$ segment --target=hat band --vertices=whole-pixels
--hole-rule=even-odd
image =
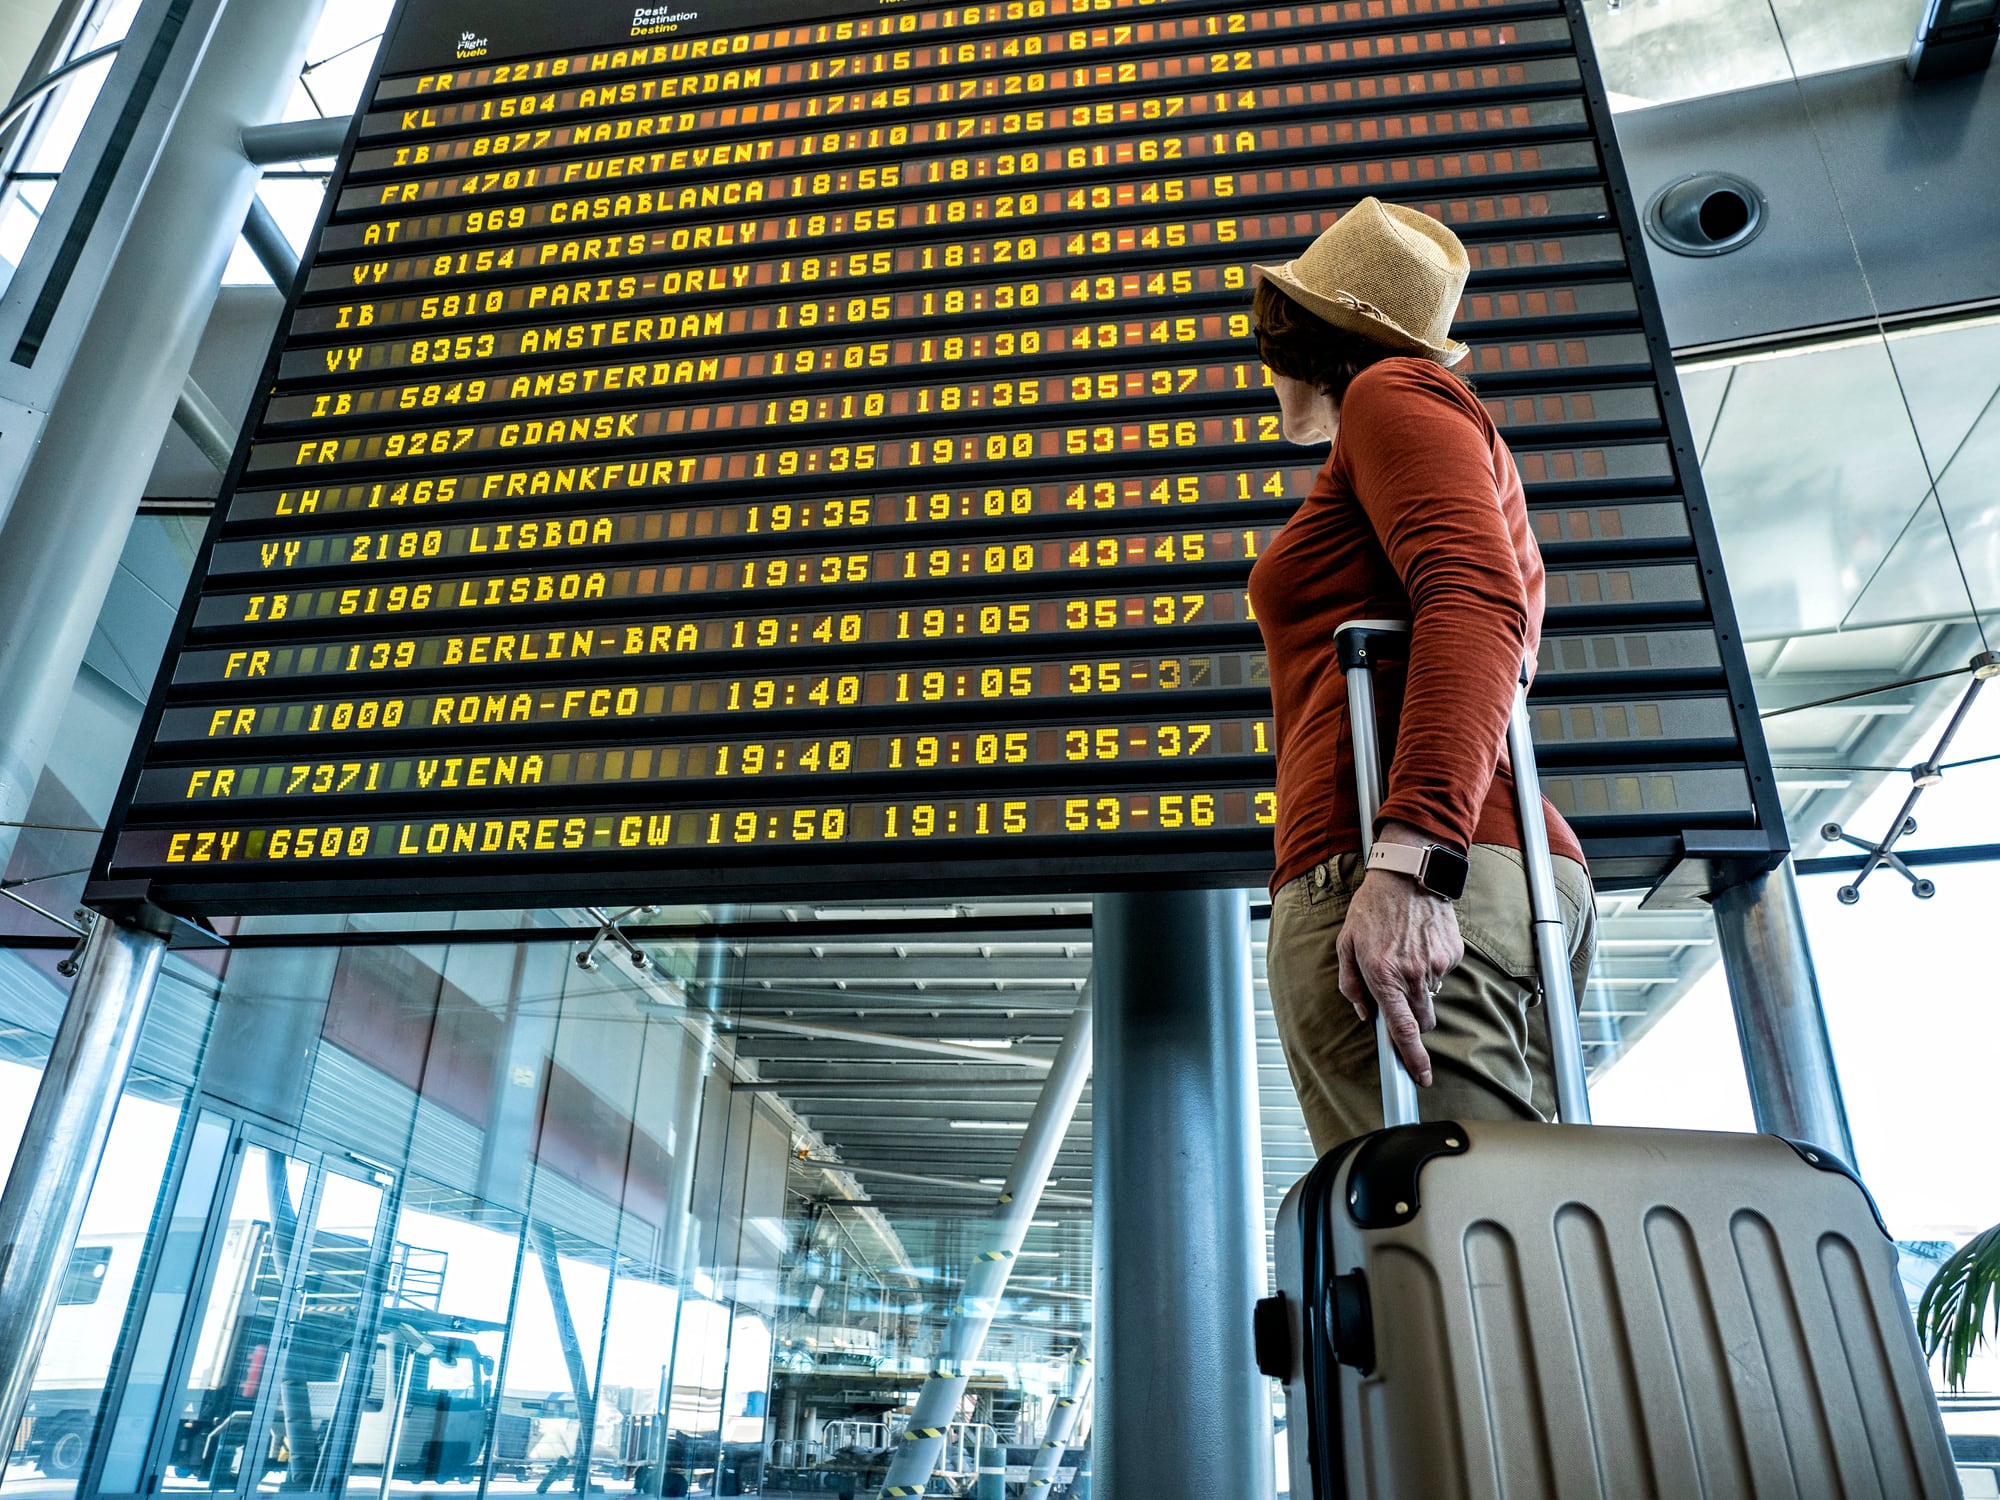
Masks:
[[[1424,334],[1414,333],[1398,320],[1392,317],[1374,304],[1347,291],[1337,289],[1331,294],[1330,301],[1373,320],[1402,335],[1432,348],[1437,347],[1436,343]],[[1447,338],[1447,346],[1452,342]]]
[[[1332,295],[1332,300],[1350,309],[1384,322],[1395,324],[1395,320],[1391,319],[1378,307],[1344,290],[1336,290]]]

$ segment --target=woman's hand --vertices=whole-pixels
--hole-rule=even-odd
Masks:
[[[1420,1035],[1436,1026],[1435,992],[1446,974],[1462,960],[1464,952],[1452,903],[1420,888],[1412,877],[1375,869],[1366,875],[1350,904],[1337,945],[1340,990],[1364,1021],[1372,1018],[1371,1001],[1383,1007],[1391,1039],[1412,1077],[1422,1086],[1432,1083],[1431,1065]],[[1386,825],[1378,838],[1422,845],[1433,841],[1402,825]]]

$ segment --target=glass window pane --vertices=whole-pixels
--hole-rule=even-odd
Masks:
[[[2000,862],[1935,868],[1937,895],[1919,903],[1889,872],[1865,887],[1859,904],[1845,907],[1834,896],[1847,875],[1803,876],[1799,886],[1860,1171],[1873,1193],[1901,1252],[1904,1286],[1913,1306],[1946,1255],[2000,1220],[2000,1178],[1979,1167],[1992,1124],[1991,1062],[2000,1052],[2000,1015],[1993,1006],[1992,914],[2000,900]],[[1971,1364],[1965,1394],[1945,1391],[1941,1368],[1934,1367],[1954,1445],[1964,1459],[2000,1460],[2000,1350],[1989,1340]]]
[[[1580,1008],[1583,1040],[1590,1069],[1593,1118],[1597,1123],[1680,1129],[1755,1130],[1726,977],[1720,964],[1712,915],[1704,908],[1681,911],[1642,911],[1639,893],[1598,896],[1597,950]]]
[[[143,1082],[119,1102],[56,1312],[31,1387],[24,1426],[8,1469],[15,1490],[33,1473],[38,1496],[73,1493],[96,1433],[101,1407],[141,1272],[179,1122],[180,1104],[146,1096]],[[24,1080],[29,1098],[39,1080],[30,1073]],[[10,1064],[1,1066],[8,1073],[29,1073]]]
[[[108,1443],[99,1488],[110,1494],[135,1492],[174,1350],[174,1343],[199,1267],[199,1255],[225,1156],[231,1126],[224,1117],[204,1112],[196,1127],[171,1215],[155,1253],[158,1258],[151,1291],[135,1344],[119,1414]]]
[[[357,108],[392,6],[391,0],[344,0],[338,4],[327,6],[306,51],[306,64],[301,70],[300,85],[283,116],[287,120],[347,115]]]
[[[497,1372],[505,1351],[507,1324],[520,1251],[519,1217],[433,1183],[412,1179],[405,1184],[382,1308],[355,1417],[348,1496],[416,1495],[428,1492],[443,1474],[477,1474],[485,1465],[486,1435],[492,1430],[501,1473],[518,1481],[526,1444],[521,1420],[498,1406]]]
[[[374,1249],[384,1195],[381,1186],[329,1172],[323,1177],[310,1238],[303,1246],[273,1401],[266,1419],[272,1440],[256,1449],[265,1461],[255,1473],[255,1491],[268,1494],[286,1490],[326,1491],[338,1476],[354,1403],[360,1399],[364,1359],[357,1340],[374,1312]]]
[[[43,216],[55,188],[54,180],[9,181],[0,195],[0,285],[9,279],[25,254],[29,243]]]
[[[277,1231],[284,1213],[295,1217],[304,1186],[304,1167],[262,1147],[248,1144],[240,1150],[236,1183],[214,1252],[209,1283],[187,1370],[169,1413],[171,1441],[155,1486],[162,1491],[182,1493],[232,1492],[251,1448],[253,1411],[265,1389],[286,1269]]]
[[[1592,1079],[1591,1096],[1594,1123],[1677,1129],[1755,1131],[1755,1127],[1725,973],[1717,963],[1656,1019],[1644,1033]]]
[[[529,1419],[528,1447],[525,1456],[528,1472],[547,1488],[575,1489],[578,1464],[586,1452],[617,1453],[621,1445],[623,1416],[614,1403],[598,1403],[598,1351],[603,1341],[609,1279],[606,1252],[537,1223],[531,1225],[515,1304],[503,1401],[505,1408]],[[585,1408],[594,1407],[590,1429],[595,1441],[586,1433]]]

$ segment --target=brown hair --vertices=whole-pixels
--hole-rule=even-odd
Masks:
[[[1409,351],[1392,348],[1360,334],[1337,328],[1292,299],[1267,279],[1259,279],[1253,294],[1252,321],[1261,359],[1275,373],[1306,382],[1340,403],[1354,379],[1366,368],[1385,359],[1407,355]]]

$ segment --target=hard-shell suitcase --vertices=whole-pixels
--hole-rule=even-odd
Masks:
[[[1293,1500],[1864,1500],[1942,1500],[1960,1493],[1887,1233],[1858,1178],[1828,1152],[1771,1136],[1589,1127],[1582,1057],[1524,700],[1517,700],[1507,740],[1521,809],[1544,998],[1558,1070],[1559,1124],[1415,1122],[1417,1092],[1378,1028],[1388,1127],[1330,1152],[1285,1198],[1275,1231],[1278,1293],[1256,1309],[1259,1367],[1287,1384]],[[1355,622],[1341,629],[1365,840],[1382,794],[1370,671],[1375,652],[1409,628],[1392,622]]]

